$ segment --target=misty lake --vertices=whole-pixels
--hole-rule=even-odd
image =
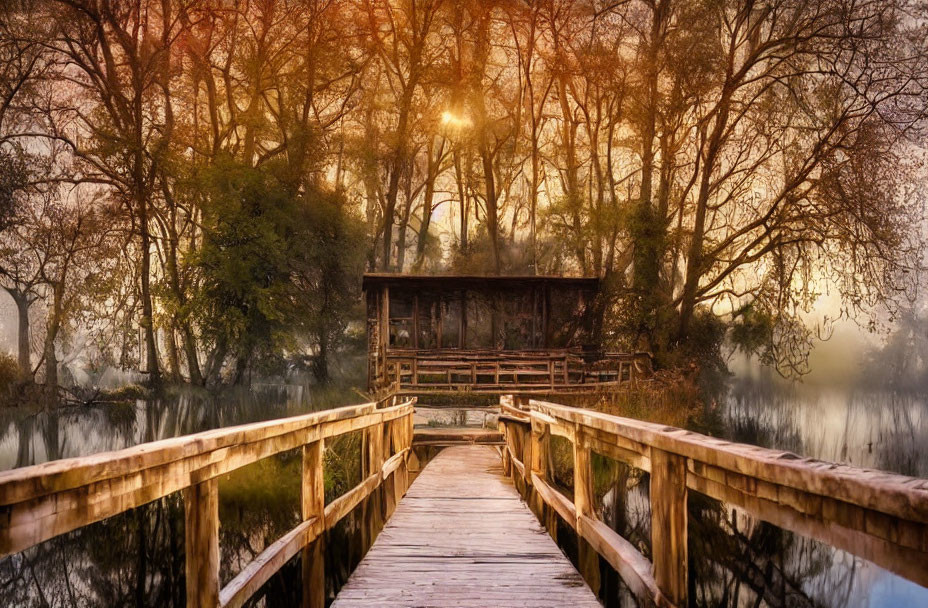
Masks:
[[[854,556],[756,520],[721,503],[690,492],[690,603],[701,606],[928,606],[928,590]],[[0,562],[0,606],[183,606],[183,504],[176,494],[134,510],[56,538]],[[928,477],[928,401],[923,394],[843,390],[802,386],[770,389],[769,385],[736,381],[716,413],[715,432],[731,440],[791,451],[801,455],[921,477]],[[165,399],[117,407],[71,408],[28,416],[9,414],[0,423],[0,470],[58,459],[106,451],[202,430],[293,415],[363,400],[352,389],[316,393],[303,386],[268,385],[215,397],[186,391]],[[225,583],[268,544],[297,523],[299,515],[299,456],[285,453],[232,473],[220,485],[221,580]],[[649,556],[650,542],[647,474],[595,457],[597,506],[605,520]],[[327,565],[329,589],[338,589],[361,556],[351,518],[334,533]],[[248,605],[292,605],[300,565],[290,563]],[[605,594],[606,605],[635,605],[618,581],[604,581],[615,590]],[[352,478],[354,464],[336,461],[326,463],[344,469],[342,477]],[[327,502],[339,492],[327,484]]]
[[[691,555],[706,558],[690,566],[707,568],[696,580],[697,598],[705,605],[859,606],[863,607],[928,606],[928,590],[855,556],[758,521],[732,509],[724,509],[722,521],[701,521],[706,534],[690,533]],[[849,391],[810,386],[802,386],[771,390],[767,384],[737,383],[730,392],[723,416],[724,432],[730,440],[790,451],[815,458],[920,477],[928,477],[928,399],[922,394],[881,391]],[[719,527],[724,530],[724,542],[711,542]],[[698,502],[690,497],[690,512]]]

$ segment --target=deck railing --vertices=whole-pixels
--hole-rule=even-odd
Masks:
[[[447,350],[441,351],[392,349],[387,351],[385,381],[396,384],[401,391],[420,392],[432,390],[507,391],[542,391],[602,388],[607,385],[628,382],[645,375],[650,366],[650,357],[645,353],[601,353],[596,361],[587,362],[581,353],[566,349],[519,351]]]
[[[145,444],[118,451],[56,461],[0,473],[0,558],[22,551],[44,541],[182,490],[185,509],[186,592],[188,607],[240,606],[292,557],[302,551],[303,605],[315,608],[325,606],[325,587],[322,536],[376,489],[383,486],[380,521],[389,517],[408,486],[406,463],[412,440],[414,398],[379,409],[375,403],[338,408],[284,419],[219,429]],[[263,551],[224,588],[219,588],[219,554],[218,477],[267,457],[302,447],[301,523]],[[329,504],[324,504],[323,452],[325,439],[362,430],[362,482]]]
[[[928,480],[802,458],[792,453],[730,442],[671,427],[533,400],[506,396],[501,401],[500,425],[507,445],[503,451],[504,471],[510,474],[538,517],[552,530],[555,515],[576,531],[580,540],[580,570],[587,578],[598,576],[598,554],[614,568],[643,605],[687,605],[687,493],[692,490],[741,509],[759,519],[857,555],[918,584],[928,587]],[[590,456],[592,451],[650,473],[651,533],[653,563],[594,514]],[[549,481],[549,445],[552,434],[566,438],[573,444],[573,501],[566,497]]]

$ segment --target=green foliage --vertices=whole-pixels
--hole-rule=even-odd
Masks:
[[[0,353],[0,394],[5,398],[9,396],[23,379],[21,370],[16,359],[12,356],[6,353]]]
[[[749,303],[736,313],[735,320],[732,324],[729,338],[733,346],[748,354],[755,354],[761,351],[771,341],[774,329],[774,318],[768,313]]]
[[[297,209],[288,261],[296,316],[293,322],[317,353],[312,361],[312,371],[319,380],[328,380],[328,354],[344,343],[346,336],[345,332],[350,318],[360,318],[360,276],[363,271],[365,255],[365,234],[363,224],[348,214],[343,200],[335,195],[319,191],[311,191],[303,196]]]
[[[360,483],[362,479],[361,465],[362,431],[355,431],[328,440],[324,454],[324,485],[325,499],[326,505],[346,493]]]
[[[363,259],[363,233],[358,222],[345,213],[343,201],[338,196],[312,189],[296,194],[274,173],[274,168],[252,168],[226,160],[205,171],[200,178],[206,198],[203,207],[203,242],[192,261],[203,277],[190,305],[202,325],[204,338],[236,361],[235,377],[239,379],[244,371],[254,369],[267,372],[280,371],[286,355],[299,352],[304,345],[316,350],[312,368],[321,379],[327,377],[326,354],[342,336],[356,299]]]
[[[21,196],[30,179],[30,171],[26,154],[18,146],[11,149],[0,147],[0,230],[7,228],[13,220],[19,209],[21,202]]]
[[[245,538],[256,529],[267,531],[268,537],[275,538],[285,533],[297,521],[301,487],[301,465],[300,451],[296,450],[265,458],[235,471],[219,479],[220,512],[221,530],[224,536],[240,536]]]
[[[704,398],[707,403],[720,394],[724,387],[724,382],[730,375],[723,353],[723,347],[727,339],[728,325],[725,321],[706,308],[698,308],[694,314],[686,340],[677,344],[672,348],[655,353],[658,366],[666,369],[687,370],[695,377]]]
[[[203,208],[204,239],[195,263],[200,267],[203,279],[196,299],[205,334],[216,343],[225,345],[241,359],[250,360],[272,356],[288,345],[286,288],[287,284],[286,257],[288,244],[285,236],[295,209],[295,202],[272,177],[250,168],[226,162],[206,171],[203,180],[208,196]]]

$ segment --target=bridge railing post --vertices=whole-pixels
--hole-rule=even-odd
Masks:
[[[532,416],[531,423],[531,477],[537,475],[539,479],[545,480],[549,469],[548,463],[550,456],[550,430],[547,423]],[[553,509],[547,506],[543,498],[533,487],[531,493],[532,499],[530,505],[538,518],[545,523],[545,527],[553,538],[557,539],[557,516]]]
[[[576,423],[575,428],[573,448],[574,482],[574,505],[577,519],[575,527],[577,533],[579,569],[582,575],[595,594],[599,592],[600,582],[599,557],[597,552],[582,536],[582,519],[586,517],[591,519],[595,517],[594,506],[593,481],[591,463],[591,452],[586,434],[582,425]]]
[[[316,517],[316,529],[319,535],[317,539],[302,549],[301,555],[302,575],[302,608],[324,608],[326,594],[324,560],[324,510],[325,506],[324,487],[324,443],[322,439],[303,445],[302,460],[301,513],[303,521]]]
[[[365,429],[362,434],[362,467],[363,477],[366,478],[381,471],[384,462],[383,453],[384,423],[380,422]],[[382,486],[378,486],[361,506],[362,512],[362,545],[365,551],[370,547],[376,535],[382,527],[384,517],[383,490]]]
[[[676,606],[687,606],[687,586],[688,564],[687,541],[687,516],[686,457],[651,447],[650,501],[651,505],[651,534],[654,576],[655,582],[665,597]]]
[[[218,481],[214,478],[189,486],[183,490],[185,513],[186,593],[187,608],[218,607],[219,600]]]
[[[508,425],[504,424],[503,438],[505,444],[502,449],[501,453],[503,473],[505,477],[512,477],[512,464],[510,455],[511,445],[510,434],[505,429]]]

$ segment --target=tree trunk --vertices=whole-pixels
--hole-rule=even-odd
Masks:
[[[697,199],[691,240],[689,245],[685,279],[681,301],[680,316],[677,339],[680,341],[685,340],[689,332],[690,322],[695,311],[699,282],[703,272],[703,243],[705,235],[705,226],[709,200],[712,172],[720,153],[723,137],[729,116],[732,91],[726,84],[718,105],[718,112],[705,156]]]
[[[468,245],[468,210],[467,197],[461,165],[460,152],[455,149],[454,156],[455,175],[461,209],[460,224],[460,248],[461,252],[466,252]]]
[[[431,221],[436,178],[444,151],[445,140],[441,140],[436,157],[432,157],[432,142],[430,141],[427,151],[428,157],[428,163],[425,188],[421,214],[422,218],[420,225],[416,249],[416,259],[414,265],[415,270],[420,270],[424,262],[425,248]]]
[[[646,61],[645,110],[641,131],[641,160],[642,164],[640,193],[633,226],[634,242],[634,271],[633,286],[638,291],[644,305],[643,320],[651,316],[651,292],[656,289],[659,272],[658,245],[656,241],[660,238],[660,232],[655,224],[659,220],[655,215],[652,202],[654,161],[654,140],[655,136],[658,98],[658,53],[660,33],[662,29],[662,3],[657,3],[652,10],[652,21]]]
[[[382,270],[389,271],[391,267],[392,239],[392,232],[399,189],[399,180],[406,163],[406,144],[408,120],[416,80],[411,79],[400,100],[399,117],[397,125],[396,141],[391,164],[383,218],[383,251]]]
[[[172,382],[178,382],[181,380],[180,361],[176,337],[175,327],[172,326],[167,328],[167,343],[168,359],[170,378]]]
[[[191,328],[189,322],[185,321],[180,324],[182,333],[183,343],[188,370],[188,375],[191,383],[195,385],[201,385],[204,383],[199,364],[195,337]]]
[[[145,333],[146,347],[146,366],[151,384],[155,386],[160,385],[160,368],[157,351],[153,322],[153,310],[150,283],[151,264],[150,237],[148,222],[148,206],[144,195],[139,195],[140,215],[139,219],[141,236],[141,280],[142,316],[142,324]]]
[[[495,179],[493,171],[493,161],[487,146],[485,133],[481,135],[483,140],[480,151],[482,158],[486,189],[486,202],[488,235],[491,242],[491,248],[494,270],[496,274],[500,274],[501,268],[499,241],[497,195],[495,185]]]
[[[406,244],[408,225],[412,205],[411,194],[412,176],[410,170],[406,179],[405,196],[406,200],[398,227],[397,250],[397,271],[403,273],[405,264]]]
[[[32,301],[27,294],[22,292],[17,289],[12,289],[6,288],[7,292],[9,293],[17,307],[18,329],[17,339],[18,347],[18,364],[24,376],[28,377],[32,374],[30,351],[30,334],[29,311]]]
[[[170,286],[181,309],[187,304],[187,296],[181,278],[178,260],[179,237],[176,228],[176,211],[177,207],[172,192],[167,186],[167,180],[163,179],[163,193],[170,212],[167,223],[168,239],[166,246],[167,270],[170,281]],[[203,385],[203,380],[197,354],[197,342],[188,319],[184,318],[174,318],[175,328],[180,330],[183,348],[187,364],[189,381],[195,385]],[[169,346],[173,349],[172,356],[172,363],[176,381],[181,379],[179,363],[174,361],[177,357],[177,350],[176,339],[172,331],[172,342]],[[196,246],[191,244],[192,250]]]
[[[320,384],[324,384],[329,381],[328,358],[328,338],[323,334],[327,333],[323,331],[319,341],[319,350],[312,363],[312,369],[314,377]]]
[[[55,351],[55,338],[57,331],[50,328],[46,337],[44,347],[45,369],[45,385],[50,396],[54,394],[58,387],[58,363]]]

